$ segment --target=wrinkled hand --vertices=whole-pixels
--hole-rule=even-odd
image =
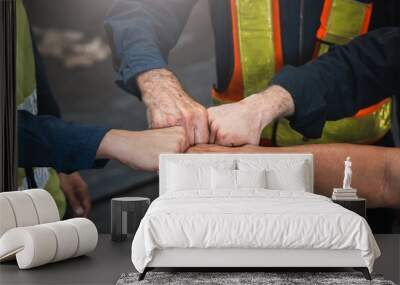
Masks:
[[[80,217],[88,217],[91,209],[91,199],[88,191],[86,182],[82,178],[78,172],[73,173],[68,175],[69,174],[60,173],[58,174],[60,182],[61,189],[62,189],[73,211],[75,216]]]
[[[150,129],[178,126],[183,126],[187,139],[190,145],[201,143],[207,143],[209,135],[207,113],[206,109],[201,105],[188,96],[173,73],[165,69],[155,69],[139,75],[137,78],[138,85],[142,93],[142,97],[147,109],[147,117]]]
[[[134,169],[146,170],[151,171],[158,170],[158,162],[159,154],[164,153],[180,153],[185,151],[189,146],[186,138],[184,129],[181,127],[169,127],[171,128],[155,129],[137,132],[120,130],[112,130],[107,133],[100,144],[96,157],[101,158],[115,159]]]
[[[279,86],[273,86],[262,92],[250,96],[238,102],[209,108],[208,113],[210,133],[209,144],[218,144],[224,146],[239,146],[247,144],[258,145],[263,128],[279,117],[294,113],[294,105],[292,97],[286,90]]]
[[[262,128],[261,121],[261,116],[255,109],[250,107],[248,103],[243,100],[236,103],[226,104],[208,109],[210,130],[209,144],[218,144],[224,146],[238,146],[248,144],[258,145]]]

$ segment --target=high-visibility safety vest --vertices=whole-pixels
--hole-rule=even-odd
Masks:
[[[17,0],[16,3],[16,101],[18,110],[25,110],[36,116],[38,112],[37,102],[36,83],[35,61],[33,51],[30,29],[28,19],[22,0]],[[33,175],[38,188],[47,190],[52,196],[56,202],[59,211],[60,217],[64,216],[66,208],[66,202],[64,194],[60,188],[60,183],[56,171],[51,168],[41,167],[33,168]],[[28,189],[28,183],[25,170],[19,167],[18,172],[18,190]]]
[[[218,92],[214,89],[211,94],[214,104],[222,104],[235,102],[265,89],[273,77],[282,67],[284,63],[280,27],[279,0],[231,0],[231,6],[234,58],[234,67],[231,80],[225,91]],[[272,145],[273,140],[277,146],[285,146],[315,143],[346,143],[371,144],[380,140],[390,129],[391,98],[387,98],[381,102],[358,111],[354,116],[335,121],[326,121],[321,138],[315,139],[306,139],[299,133],[291,128],[287,119],[281,119],[265,128],[261,136],[261,145]],[[367,4],[352,0],[325,0],[321,16],[321,25],[316,34],[317,40],[314,53],[314,58],[328,51],[329,46],[346,44],[355,37],[368,31],[372,10],[372,4]]]

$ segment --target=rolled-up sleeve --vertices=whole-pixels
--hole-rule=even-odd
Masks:
[[[382,28],[355,39],[347,45],[332,47],[329,52],[314,60],[300,67],[286,66],[275,76],[271,83],[282,86],[292,95],[295,105],[295,114],[289,118],[292,127],[308,138],[317,138],[321,136],[324,125],[327,120],[335,120],[354,115],[358,110],[374,104],[388,97],[400,94],[400,28]]]
[[[89,126],[70,122],[66,122],[53,116],[47,115],[35,116],[26,111],[18,111],[18,157],[19,167],[51,167],[55,169],[59,172],[67,173],[71,173],[78,170],[104,167],[108,160],[97,160],[96,157],[97,150],[103,138],[110,129],[99,127]]]
[[[128,92],[137,96],[140,98],[140,94],[135,81],[136,76],[141,73],[152,69],[163,68],[167,67],[167,59],[169,51],[174,47],[185,25],[191,10],[197,0],[161,0],[143,1],[133,0],[117,0],[113,5],[105,21],[105,29],[107,33],[113,55],[114,68],[117,70],[117,78],[116,83],[122,88]]]

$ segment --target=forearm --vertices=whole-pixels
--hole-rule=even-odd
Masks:
[[[18,111],[18,153],[19,167],[51,167],[57,170],[58,172],[69,173],[82,169],[86,169],[103,167],[107,161],[97,161],[95,155],[100,142],[107,132],[107,128],[98,127],[66,122],[53,116],[35,116],[25,111]]]
[[[289,92],[280,86],[276,85],[273,85],[263,91],[248,97],[243,100],[249,110],[260,115],[261,125],[262,129],[269,124],[274,120],[279,118],[292,115],[295,111],[295,107],[293,99]]]
[[[105,27],[109,40],[114,60],[115,67],[118,71],[119,76],[117,80],[118,84],[131,93],[138,92],[135,80],[136,76],[141,73],[150,70],[158,68],[165,68],[169,51],[174,47],[184,27],[191,10],[197,0],[163,0],[145,1],[117,0],[113,5],[105,21]]]
[[[170,96],[176,96],[175,100],[179,100],[180,97],[184,96],[184,92],[182,87],[179,81],[175,75],[170,71],[164,68],[158,68],[160,69],[155,69],[144,72],[137,76],[136,81],[140,91],[142,95],[142,98],[147,107],[159,103],[157,102],[163,99],[164,92],[160,93],[160,85],[164,91],[171,91],[164,93]]]
[[[343,162],[347,155],[351,157],[353,164],[352,186],[358,189],[358,195],[367,199],[367,204],[368,208],[387,207],[400,208],[400,166],[398,162],[400,159],[400,150],[395,148],[388,148],[372,146],[355,145],[347,144],[329,144],[327,145],[309,145],[289,147],[274,147],[270,148],[255,146],[248,146],[233,148],[222,147],[213,145],[201,145],[190,148],[189,152],[201,153],[206,152],[241,153],[312,153],[314,156],[314,189],[315,193],[327,196],[331,196],[333,188],[341,186],[343,177]]]
[[[125,153],[129,151],[130,147],[132,153],[136,152],[135,145],[131,145],[137,142],[140,137],[140,132],[121,130],[115,129],[111,129],[104,137],[101,141],[98,148],[96,152],[96,159],[108,159],[112,160],[123,161],[123,155],[120,153]]]
[[[280,85],[290,93],[295,103],[295,114],[290,118],[291,126],[300,133],[310,138],[319,138],[326,120],[336,120],[354,115],[358,110],[375,104],[389,96],[400,94],[400,56],[398,52],[400,48],[400,28],[386,28],[371,32],[355,39],[347,45],[332,47],[329,52],[300,67],[286,66],[272,79],[272,84]]]

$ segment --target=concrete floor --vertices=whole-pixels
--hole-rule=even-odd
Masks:
[[[98,245],[94,252],[84,256],[28,270],[19,270],[15,262],[10,262],[0,265],[0,284],[5,285],[28,284],[32,285],[41,284],[115,284],[121,274],[135,271],[130,259],[130,253],[131,239],[118,243],[111,242],[109,235],[100,235]],[[400,281],[399,270],[400,266],[398,257],[392,252],[395,248],[400,254],[400,235],[377,235],[376,239],[384,255],[376,261],[374,268],[374,273],[383,274],[385,279],[393,281],[397,283]],[[370,283],[366,280],[366,284]],[[310,269],[311,273],[314,270]]]

